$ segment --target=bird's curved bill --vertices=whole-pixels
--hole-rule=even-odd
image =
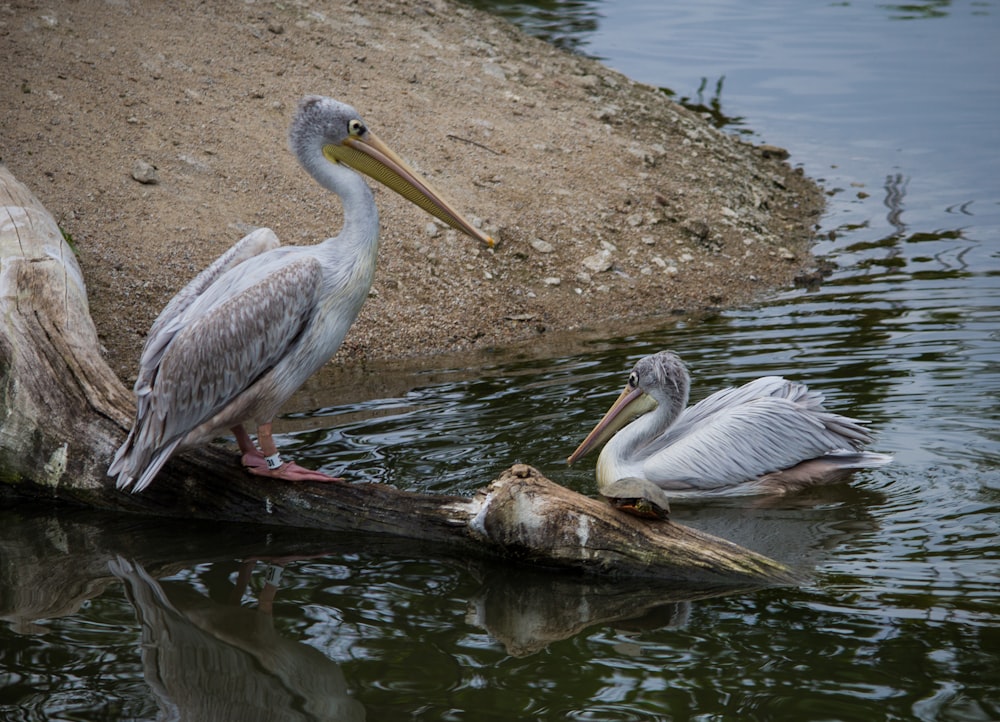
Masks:
[[[649,412],[658,405],[654,399],[637,388],[626,386],[614,403],[584,440],[568,458],[567,463],[572,464],[592,449],[605,443],[618,431],[638,416]]]
[[[370,131],[364,138],[350,136],[340,144],[326,145],[322,150],[330,161],[343,163],[385,185],[453,228],[481,241],[490,247],[494,247],[494,240],[474,226],[453,208],[427,181],[423,179],[394,152]]]

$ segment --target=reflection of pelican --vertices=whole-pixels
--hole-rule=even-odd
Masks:
[[[686,409],[691,379],[681,359],[669,351],[642,358],[633,369],[624,390],[600,422],[568,459],[570,464],[614,435],[599,455],[596,478],[601,493],[610,498],[626,497],[614,487],[621,479],[642,480],[654,492],[664,488],[672,494],[781,492],[842,478],[852,470],[887,463],[892,457],[859,450],[872,439],[870,433],[856,420],[823,410],[823,396],[803,385],[772,376],[760,378],[739,387],[722,390]],[[634,489],[626,496],[635,499]]]
[[[121,579],[141,625],[143,673],[161,708],[159,719],[184,720],[296,722],[302,720],[337,720],[359,722],[365,718],[365,709],[350,693],[341,667],[311,645],[288,639],[277,633],[272,616],[244,606],[215,603],[183,582],[158,582],[140,565],[119,557],[108,564],[112,574]]]
[[[151,327],[142,355],[136,384],[137,408],[136,422],[108,470],[120,488],[144,489],[175,450],[205,442],[231,428],[243,453],[243,464],[254,474],[291,480],[331,481],[332,477],[281,460],[272,436],[271,421],[286,400],[335,353],[360,310],[372,284],[377,252],[378,215],[371,191],[356,170],[373,177],[453,227],[492,246],[493,241],[460,216],[442,197],[371,133],[353,108],[328,98],[309,96],[302,100],[289,132],[290,146],[302,165],[321,185],[342,198],[345,225],[339,235],[310,247],[281,247],[270,229],[259,229],[245,237],[186,286],[169,303]],[[257,424],[259,451],[243,428],[244,423]]]

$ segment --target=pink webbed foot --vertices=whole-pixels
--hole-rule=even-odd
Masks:
[[[261,452],[255,450],[242,456],[241,463],[248,472],[254,475],[290,481],[339,482],[345,481],[340,477],[334,477],[319,471],[307,469],[293,462],[285,462],[274,468],[270,468],[265,458]]]

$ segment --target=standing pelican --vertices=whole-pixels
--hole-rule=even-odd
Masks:
[[[687,408],[691,377],[681,359],[672,352],[664,351],[641,359],[633,368],[625,388],[603,418],[567,460],[574,463],[592,448],[606,441],[597,463],[597,483],[602,494],[611,499],[628,499],[632,505],[638,497],[636,486],[642,482],[652,492],[645,498],[656,506],[663,490],[682,496],[705,494],[746,494],[787,491],[804,486],[836,480],[855,469],[881,465],[891,460],[890,456],[860,451],[872,438],[862,422],[824,410],[822,394],[777,376],[762,377],[737,388],[726,388]]]
[[[182,448],[204,443],[229,428],[235,434],[244,465],[252,474],[288,480],[331,481],[335,478],[281,459],[272,435],[272,420],[286,400],[335,353],[358,314],[372,286],[378,247],[378,214],[371,190],[356,170],[378,180],[449,225],[492,247],[493,240],[475,228],[369,130],[354,108],[329,98],[308,95],[300,103],[289,132],[289,144],[298,161],[320,185],[341,197],[345,222],[341,233],[314,246],[282,248],[273,232],[262,228],[246,236],[187,285],[167,305],[152,326],[143,349],[136,383],[137,409],[134,425],[108,470],[120,489],[144,490],[171,455]],[[243,426],[256,424],[259,450]]]

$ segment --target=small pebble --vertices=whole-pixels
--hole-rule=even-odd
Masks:
[[[582,264],[589,270],[594,273],[599,273],[604,272],[610,269],[612,265],[610,258],[611,254],[608,250],[602,250],[583,259]]]
[[[765,158],[775,158],[779,160],[786,160],[790,155],[788,150],[777,146],[767,144],[763,144],[757,147]]]
[[[539,238],[534,238],[530,244],[534,250],[540,253],[546,254],[554,252],[555,248],[551,243]]]
[[[159,183],[159,179],[156,167],[147,161],[141,160],[136,160],[133,165],[131,171],[131,177],[135,180],[142,184],[150,185]]]

